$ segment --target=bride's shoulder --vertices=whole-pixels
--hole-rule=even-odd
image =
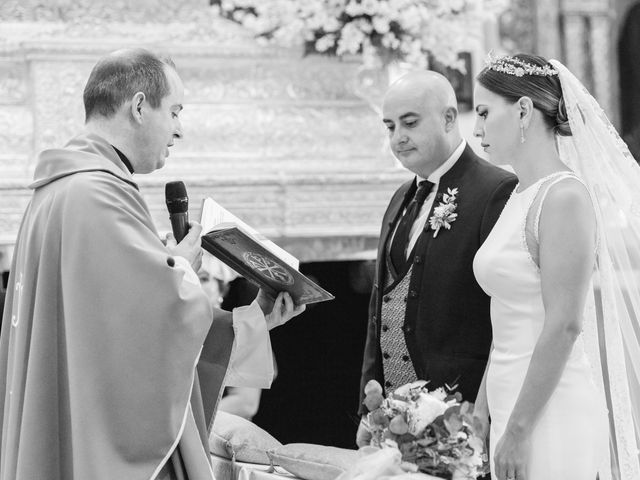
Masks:
[[[545,197],[545,203],[552,203],[561,206],[565,204],[569,204],[586,202],[591,205],[591,198],[588,189],[582,180],[578,177],[574,175],[568,175],[550,183],[546,190]]]
[[[542,209],[542,218],[546,217],[560,221],[566,224],[571,224],[575,221],[590,221],[594,218],[594,206],[589,192],[585,184],[577,177],[572,175],[563,178],[555,182],[549,186],[546,192]]]

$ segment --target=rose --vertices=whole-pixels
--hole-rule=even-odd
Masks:
[[[402,415],[397,415],[391,419],[389,426],[389,431],[394,434],[399,435],[403,435],[409,432],[409,427],[407,423]]]
[[[363,402],[369,411],[373,411],[380,407],[383,403],[384,399],[382,395],[378,393],[370,393],[365,396],[365,398]]]
[[[416,406],[408,412],[409,420],[409,433],[415,436],[420,436],[426,427],[433,422],[436,418],[444,413],[448,407],[446,403],[432,395],[428,393],[421,393],[416,401]]]
[[[380,426],[384,428],[388,427],[390,422],[389,418],[387,417],[382,409],[379,408],[369,413],[369,418],[370,424],[376,425]]]
[[[369,380],[367,384],[365,385],[364,390],[365,395],[367,395],[377,393],[381,395],[383,392],[381,385],[375,380],[371,379],[373,380]]]
[[[385,398],[382,395],[382,388],[379,383],[375,380],[370,380],[366,385],[364,389],[365,398],[363,402],[367,409],[371,412],[375,410],[381,406]]]

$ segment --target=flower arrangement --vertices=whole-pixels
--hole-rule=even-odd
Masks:
[[[402,468],[406,471],[421,472],[440,478],[458,480],[474,479],[487,472],[487,458],[484,452],[484,443],[478,434],[482,428],[472,416],[473,405],[467,402],[463,402],[459,393],[447,393],[442,387],[430,392],[426,387],[427,382],[420,381],[405,385],[397,389],[386,398],[382,397],[382,387],[373,379],[365,387],[366,396],[364,402],[369,411],[366,422],[372,436],[370,446],[381,448],[394,448],[400,450],[402,461]]]
[[[446,193],[443,195],[442,200],[433,210],[433,214],[429,219],[431,229],[434,230],[433,238],[435,239],[441,228],[450,229],[452,224],[457,218],[458,214],[456,213],[457,205],[456,201],[458,193],[458,188],[454,188],[452,189],[448,188]]]
[[[445,66],[462,69],[458,54],[468,48],[480,32],[485,18],[501,13],[508,5],[508,0],[304,0],[216,0],[215,4],[221,14],[242,24],[254,32],[259,38],[289,46],[303,41],[312,44],[317,52],[333,52],[337,54],[362,54],[365,64],[381,59],[387,62],[392,59],[397,59],[422,68],[427,65],[429,55]]]

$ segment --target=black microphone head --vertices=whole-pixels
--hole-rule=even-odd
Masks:
[[[165,186],[165,197],[168,210],[170,214],[177,213],[186,213],[188,210],[188,198],[185,185],[182,181],[173,181],[167,183]]]

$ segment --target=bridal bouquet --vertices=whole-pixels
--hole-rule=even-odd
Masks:
[[[422,472],[435,477],[456,480],[476,479],[480,475],[486,473],[487,460],[483,441],[476,432],[480,431],[481,426],[476,423],[472,415],[473,405],[468,402],[462,402],[461,394],[447,393],[442,387],[430,392],[426,387],[427,382],[420,381],[402,386],[385,398],[382,395],[382,387],[373,379],[365,387],[366,396],[364,402],[369,411],[367,421],[372,437],[370,445],[383,449],[390,448],[399,450],[404,471]]]

